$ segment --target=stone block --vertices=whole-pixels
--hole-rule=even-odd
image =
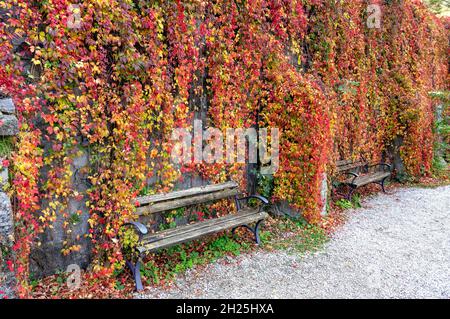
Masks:
[[[4,167],[2,168],[0,162],[0,191],[7,185],[9,181],[9,177],[8,168]]]
[[[0,112],[4,114],[10,114],[8,115],[15,114],[16,109],[12,99],[10,98],[6,98],[4,99],[0,99]]]
[[[13,233],[12,207],[9,196],[5,192],[0,192],[0,238],[2,238],[2,242],[5,243],[12,240]]]
[[[0,299],[7,298],[14,298],[14,287],[15,285],[14,274],[10,272],[5,262],[6,257],[10,254],[5,251],[10,251],[13,239],[13,231],[12,208],[9,196],[5,192],[0,192],[0,263]],[[5,253],[7,256],[4,256]]]
[[[19,131],[18,120],[15,115],[7,115],[1,114],[0,117],[0,136],[12,136],[17,135]]]

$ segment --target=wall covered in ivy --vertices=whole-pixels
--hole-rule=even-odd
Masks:
[[[430,173],[432,161],[434,106],[428,92],[446,87],[448,38],[442,23],[417,0],[369,1],[269,0],[188,0],[184,1],[104,0],[82,1],[50,0],[42,1],[4,0],[0,5],[0,93],[13,98],[20,124],[20,133],[10,162],[13,175],[11,193],[14,197],[16,232],[14,269],[24,296],[28,292],[29,257],[33,247],[40,246],[36,239],[55,240],[47,230],[57,227],[65,231],[56,238],[61,255],[69,257],[89,249],[95,276],[106,276],[124,264],[118,239],[120,226],[133,215],[135,197],[145,188],[151,192],[169,191],[186,174],[198,175],[211,182],[221,182],[231,178],[239,182],[244,191],[250,184],[248,166],[241,164],[195,164],[178,167],[169,159],[173,144],[169,138],[175,128],[192,127],[193,118],[201,118],[205,125],[221,129],[277,127],[281,129],[280,167],[274,176],[272,200],[288,202],[311,222],[319,222],[322,208],[321,189],[324,173],[332,174],[334,163],[338,159],[363,157],[369,160],[400,158],[406,173],[416,176]],[[381,16],[379,27],[367,23],[372,13],[367,6],[379,5]]]

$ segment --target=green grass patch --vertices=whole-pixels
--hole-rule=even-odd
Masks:
[[[351,200],[343,199],[338,200],[335,204],[340,208],[343,209],[362,208],[361,201],[361,196],[358,194],[354,194]]]
[[[288,252],[303,254],[310,251],[313,252],[322,248],[323,246],[329,239],[325,231],[317,225],[309,224],[303,219],[296,219],[284,217],[282,218],[277,218],[276,222],[271,230],[261,233],[261,237],[267,248],[290,251]]]
[[[252,244],[248,243],[241,243],[228,235],[224,234],[206,243],[203,241],[195,241],[191,243],[174,246],[157,253],[153,258],[144,264],[141,270],[142,275],[146,278],[146,283],[159,285],[160,283],[172,280],[177,274],[181,274],[190,269],[194,268],[195,266],[208,264],[228,255],[233,256],[237,256],[251,248]]]
[[[13,137],[7,136],[1,136],[0,139],[0,156],[1,158],[5,158],[9,157],[12,152],[14,148]]]

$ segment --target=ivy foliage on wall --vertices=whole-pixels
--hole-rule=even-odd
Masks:
[[[14,98],[21,124],[17,152],[13,155],[14,193],[17,202],[16,219],[15,269],[23,296],[28,292],[28,256],[37,234],[54,222],[58,216],[68,217],[68,199],[83,201],[90,211],[90,236],[94,242],[94,276],[107,276],[123,264],[119,240],[120,226],[133,215],[134,199],[151,177],[157,180],[153,192],[169,190],[180,177],[180,170],[169,161],[172,144],[169,139],[174,128],[190,126],[195,105],[193,97],[204,96],[208,101],[208,115],[211,125],[220,128],[277,127],[281,129],[280,168],[274,176],[273,200],[287,200],[313,223],[320,220],[320,187],[324,172],[332,169],[335,159],[363,156],[374,161],[399,138],[404,141],[399,153],[411,175],[426,174],[431,168],[434,136],[432,131],[434,104],[427,92],[445,87],[446,73],[447,36],[441,23],[419,0],[374,1],[263,0],[192,0],[180,1],[106,0],[84,1],[49,0],[41,1],[6,0],[1,2],[0,43],[0,92]],[[219,163],[211,165],[189,165],[181,170],[194,170],[216,182],[234,178],[245,188],[245,165]],[[89,164],[84,173],[89,186],[87,193],[83,194],[73,187],[74,161],[87,155]],[[367,28],[368,4],[380,4],[382,15],[380,28]],[[69,242],[62,253],[69,254],[80,247]]]

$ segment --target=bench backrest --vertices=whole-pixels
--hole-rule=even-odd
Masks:
[[[366,162],[362,160],[357,161],[347,160],[339,160],[341,161],[337,161],[336,164],[337,172],[342,172],[358,168],[363,167],[367,165],[367,162]]]
[[[139,206],[136,211],[137,215],[145,215],[167,211],[183,207],[217,200],[232,197],[240,194],[239,187],[233,180],[229,182],[223,183],[191,188],[189,189],[147,196],[139,197],[137,199]]]

